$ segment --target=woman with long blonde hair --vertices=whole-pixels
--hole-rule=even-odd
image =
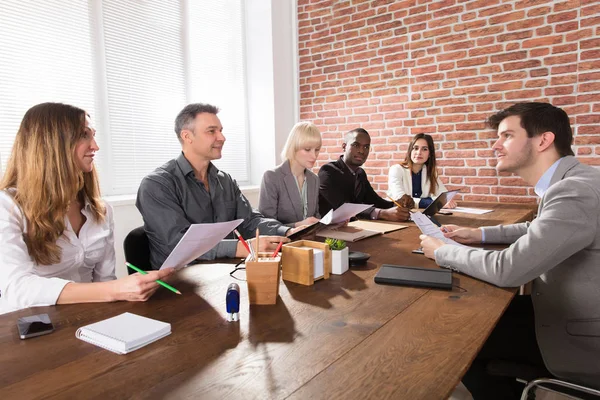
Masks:
[[[58,304],[148,299],[159,286],[153,281],[172,274],[172,270],[151,272],[147,275],[134,275],[115,280],[115,260],[112,209],[101,200],[97,174],[92,161],[98,148],[95,138],[95,132],[85,111],[72,106],[56,103],[43,103],[33,107],[26,112],[16,136],[6,171],[0,183],[0,308],[0,314],[27,307]]]

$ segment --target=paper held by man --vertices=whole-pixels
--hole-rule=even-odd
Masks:
[[[213,248],[239,225],[243,222],[243,219],[217,223],[199,224],[191,224],[187,231],[167,258],[162,265],[160,269],[169,268],[176,268],[183,267],[207,252]]]

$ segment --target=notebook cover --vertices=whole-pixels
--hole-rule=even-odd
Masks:
[[[77,330],[76,337],[87,342],[114,352],[120,354],[124,354],[138,349],[144,346],[170,334],[171,332],[171,324],[149,318],[126,312],[117,316],[100,321],[83,327]]]

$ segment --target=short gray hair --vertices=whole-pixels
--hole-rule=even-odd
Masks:
[[[182,130],[187,129],[193,129],[193,124],[196,116],[201,113],[218,114],[219,108],[213,105],[202,103],[192,103],[183,108],[176,117],[174,126],[174,130],[179,141],[181,142],[181,138],[180,135]]]

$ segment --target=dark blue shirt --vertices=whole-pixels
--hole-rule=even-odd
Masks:
[[[420,198],[422,194],[422,188],[421,184],[422,180],[422,170],[417,173],[411,172],[412,182],[412,198]],[[418,208],[425,208],[430,205],[434,200],[430,198],[421,198],[418,204]]]

